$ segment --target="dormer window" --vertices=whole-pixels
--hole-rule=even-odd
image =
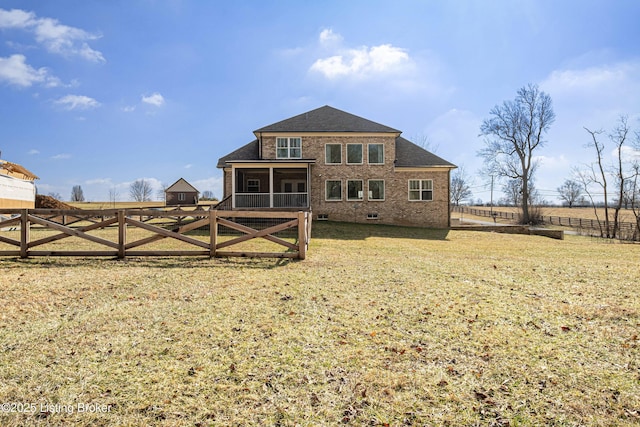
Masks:
[[[301,159],[301,137],[295,137],[287,138],[277,137],[276,157],[279,159]]]

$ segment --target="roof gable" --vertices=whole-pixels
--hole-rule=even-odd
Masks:
[[[199,193],[199,191],[185,180],[181,178],[166,189],[165,192],[195,192]]]
[[[3,160],[0,160],[0,174],[9,176],[29,181],[32,181],[39,178],[37,176],[22,166],[21,165]]]
[[[324,106],[255,130],[254,134],[270,132],[364,132],[387,133],[400,133],[400,131],[389,127],[326,105]]]

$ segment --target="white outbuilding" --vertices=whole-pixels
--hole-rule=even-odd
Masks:
[[[20,165],[0,159],[0,208],[11,209],[30,209],[35,208],[36,188],[35,181],[38,177],[27,169]]]

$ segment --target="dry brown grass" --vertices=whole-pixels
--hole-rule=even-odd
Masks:
[[[640,374],[638,340],[640,305],[638,294],[640,256],[637,245],[611,244],[572,235],[561,241],[539,237],[456,231],[449,232],[395,227],[316,223],[307,260],[299,262],[265,259],[219,259],[183,258],[145,259],[1,259],[0,328],[0,403],[35,403],[36,413],[0,412],[0,425],[302,425],[508,425],[512,426],[567,425],[625,426],[640,423]],[[103,404],[108,413],[77,413],[78,404]],[[39,412],[42,404],[57,404],[76,409],[72,414],[57,410]]]

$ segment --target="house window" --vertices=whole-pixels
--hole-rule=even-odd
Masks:
[[[317,219],[320,220],[327,220],[329,219],[329,215],[327,214],[318,214]]]
[[[178,193],[178,201],[184,201],[186,200],[186,196],[185,193]]]
[[[255,192],[259,192],[260,190],[260,180],[256,179],[248,179],[247,182],[247,192],[253,193]]]
[[[337,201],[342,200],[342,182],[339,180],[327,180],[325,184],[326,191],[325,194],[325,200],[330,201]]]
[[[276,156],[278,159],[291,158],[301,158],[301,138],[297,137],[290,138],[277,138]]]
[[[347,164],[363,164],[363,151],[362,144],[347,144]]]
[[[347,200],[363,200],[363,180],[348,180],[347,183],[348,192],[347,196]]]
[[[379,218],[379,217],[378,213],[368,213],[367,215],[367,219],[370,220],[375,220]]]
[[[384,164],[384,144],[368,144],[368,164]]]
[[[374,201],[383,201],[385,198],[385,184],[384,180],[368,180],[368,199]]]
[[[409,180],[409,201],[429,201],[433,200],[433,180]]]
[[[341,152],[341,148],[342,148],[341,144],[325,144],[325,164],[342,164]]]

